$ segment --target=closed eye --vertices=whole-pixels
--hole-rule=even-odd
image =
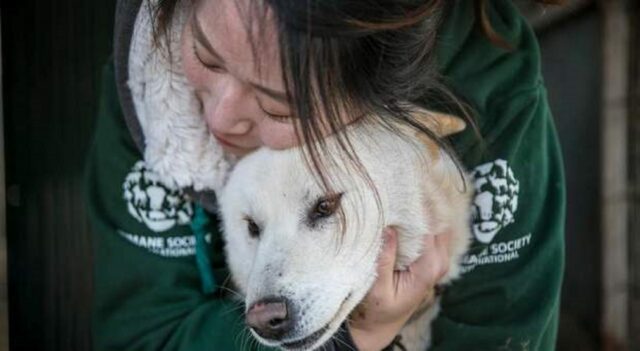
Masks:
[[[269,118],[277,122],[282,123],[289,123],[292,121],[292,117],[289,115],[281,115],[270,113],[266,111],[263,110],[263,111],[267,116]]]
[[[217,53],[205,35],[194,12],[191,22],[191,31],[193,38],[193,45],[192,47],[194,55],[201,65],[212,72],[220,73],[224,73],[225,71],[223,67],[225,63],[224,59]],[[203,59],[198,50],[198,45],[201,47],[220,64],[214,64]]]
[[[281,114],[269,112],[263,105],[260,99],[257,98],[257,102],[259,107],[265,114],[268,118],[273,120],[277,122],[286,123],[288,123],[292,121],[292,116],[289,114]]]
[[[210,63],[205,62],[198,53],[197,46],[196,48],[196,44],[194,41],[193,48],[193,53],[199,63],[206,69],[212,72],[219,73],[223,73],[225,69],[218,65]]]

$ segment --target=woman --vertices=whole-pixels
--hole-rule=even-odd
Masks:
[[[447,110],[462,98],[473,112],[481,139],[470,129],[450,141],[474,179],[476,190],[473,226],[475,241],[465,261],[463,277],[443,292],[441,314],[433,325],[433,350],[548,350],[554,348],[563,260],[564,187],[559,148],[540,75],[538,47],[535,38],[510,1],[267,1],[265,5],[249,1],[199,0],[191,1],[178,46],[169,56],[181,62],[181,70],[197,98],[206,128],[228,155],[242,156],[258,147],[287,148],[304,141],[310,146],[361,118],[390,115],[410,123],[405,108],[407,102]],[[130,39],[139,24],[140,1],[121,1],[117,17],[115,67],[118,74],[116,85],[112,66],[106,67],[104,91],[94,143],[87,168],[88,201],[95,234],[95,290],[94,337],[96,350],[233,350],[253,347],[242,324],[241,311],[222,289],[213,289],[209,279],[224,282],[224,260],[215,216],[201,210],[211,208],[211,194],[164,182],[140,158],[152,142],[136,114],[128,77]],[[395,237],[391,230],[379,261],[379,278],[365,302],[367,313],[356,313],[329,349],[377,350],[400,347],[394,337],[420,302],[424,291],[434,286],[443,273],[445,232],[429,238],[423,255],[408,272],[393,272]],[[165,1],[151,10],[156,41],[161,48],[174,16],[175,1]],[[315,150],[309,164],[322,173],[322,147]],[[196,216],[191,221],[192,205],[196,205]],[[204,274],[213,267],[213,277]],[[452,100],[450,90],[459,98]]]

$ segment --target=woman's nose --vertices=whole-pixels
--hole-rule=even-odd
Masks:
[[[233,82],[228,82],[219,88],[214,90],[203,102],[203,112],[209,128],[211,131],[227,135],[242,135],[248,133],[251,129],[253,125],[250,110],[250,106],[252,102],[248,91],[240,84]]]

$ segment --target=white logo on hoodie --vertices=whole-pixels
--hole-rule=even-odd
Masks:
[[[471,173],[473,180],[476,194],[472,205],[473,232],[477,240],[484,244],[490,243],[501,229],[514,222],[514,216],[518,207],[519,181],[514,177],[514,173],[505,160],[500,159],[477,166]]]
[[[139,221],[155,232],[161,232],[166,231],[172,228],[176,225],[183,225],[189,223],[193,214],[193,209],[191,203],[180,189],[172,189],[161,183],[158,176],[152,171],[146,168],[144,161],[138,161],[132,168],[123,183],[123,196],[127,204],[128,212]]]
[[[476,251],[473,246],[463,259],[462,273],[466,273],[479,266],[504,263],[518,259],[520,255],[520,250],[531,244],[532,234],[528,233],[519,237],[506,241],[493,241],[498,232],[515,221],[515,213],[518,209],[519,183],[506,160],[499,159],[478,166],[471,172],[476,194],[472,204],[472,225],[473,233],[477,241],[484,245],[478,246]]]

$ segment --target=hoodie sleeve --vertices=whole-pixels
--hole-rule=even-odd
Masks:
[[[434,351],[473,350],[553,350],[555,345],[564,257],[564,206],[565,196],[560,153],[552,121],[547,107],[544,88],[510,97],[509,103],[498,105],[490,111],[512,120],[487,138],[486,150],[482,155],[469,155],[467,159],[483,159],[470,164],[476,193],[472,205],[472,230],[474,237],[470,250],[464,259],[462,277],[446,290],[442,302],[442,311],[434,325]]]
[[[85,177],[86,197],[93,233],[94,273],[93,336],[95,351],[116,350],[255,350],[243,322],[243,307],[238,301],[212,294],[204,294],[194,252],[196,241],[189,225],[194,208],[184,193],[159,183],[146,168],[125,124],[116,93],[113,66],[109,65],[104,71],[102,93],[93,145],[89,151]],[[219,282],[224,279],[224,259],[221,255],[222,245],[217,229],[211,226],[208,236],[208,248],[219,253],[213,256],[213,267]]]
[[[495,0],[487,3],[487,10],[495,29],[514,46],[514,50],[503,50],[492,45],[464,19],[474,17],[459,11],[470,11],[471,5],[460,6],[445,25],[443,44],[447,48],[441,57],[445,73],[451,84],[473,106],[481,139],[470,129],[451,140],[470,173],[475,192],[472,204],[472,246],[463,261],[463,275],[448,288],[442,298],[442,311],[433,326],[433,351],[476,350],[551,350],[555,348],[564,257],[565,188],[561,152],[540,71],[539,49],[533,33],[509,0]]]

